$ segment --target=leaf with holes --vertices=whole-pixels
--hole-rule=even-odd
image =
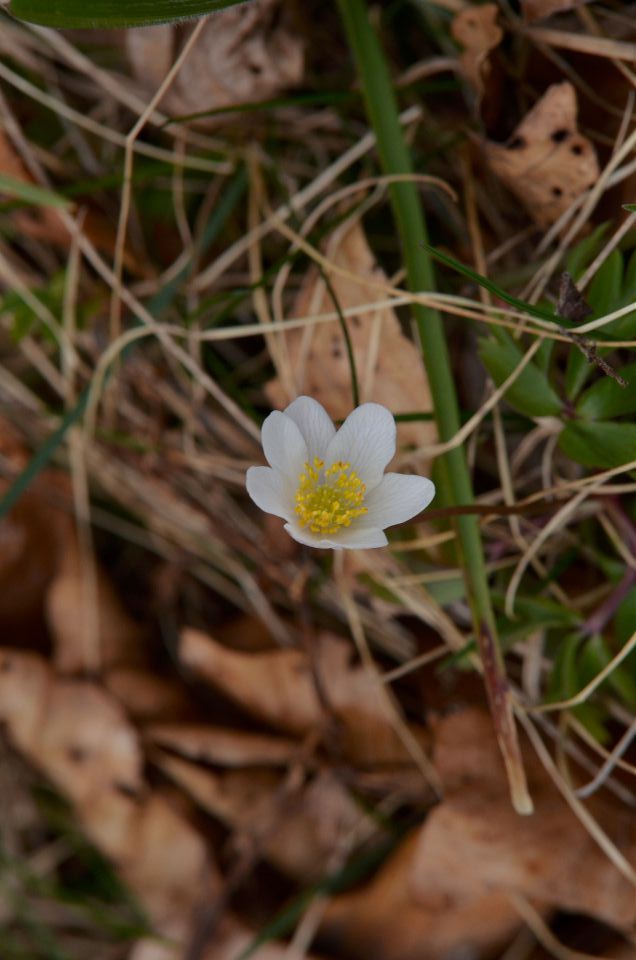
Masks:
[[[578,132],[576,90],[568,81],[551,86],[516,128],[511,139],[505,144],[484,142],[483,148],[486,159],[493,172],[527,209],[533,220],[542,228],[550,227],[598,178],[599,167],[594,147],[589,139]]]

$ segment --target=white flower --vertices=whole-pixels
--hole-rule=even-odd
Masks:
[[[396,425],[390,410],[376,403],[365,403],[355,409],[337,431],[322,405],[310,397],[302,396],[291,403],[284,412],[275,411],[265,419],[262,429],[263,450],[270,467],[255,466],[247,469],[246,482],[248,494],[260,508],[285,520],[285,530],[298,542],[319,548],[348,549],[379,547],[388,544],[384,528],[406,521],[427,507],[435,495],[435,485],[425,477],[384,472],[396,449]]]

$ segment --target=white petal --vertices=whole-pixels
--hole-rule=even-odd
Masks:
[[[307,444],[309,461],[312,462],[317,457],[324,459],[327,448],[336,432],[335,426],[323,406],[312,398],[305,396],[300,396],[285,409],[284,413],[296,423]]]
[[[428,478],[412,475],[388,473],[383,478],[379,485],[364,499],[368,512],[364,517],[364,523],[376,527],[385,528],[406,521],[420,512],[429,505],[435,494],[435,485]]]
[[[375,548],[387,545],[388,541],[386,536],[382,530],[374,526],[359,526],[344,529],[338,536],[338,540],[333,543],[337,543],[338,547],[349,549]]]
[[[293,515],[293,507],[289,493],[289,482],[285,476],[276,470],[260,466],[254,466],[249,468],[246,474],[246,485],[248,494],[260,509],[266,512],[283,518],[287,520]]]
[[[339,460],[349,462],[370,490],[380,482],[386,466],[395,454],[396,438],[396,427],[394,418],[386,407],[375,403],[366,403],[352,411],[329,445],[325,457],[327,465]]]
[[[324,539],[303,528],[299,528],[294,522],[285,524],[284,528],[292,538],[303,544],[316,548],[329,549],[357,549],[381,547],[388,543],[386,536],[382,530],[370,527],[360,528],[344,528],[341,532],[329,539]]]
[[[302,544],[316,548],[328,549],[332,548],[332,544],[329,540],[324,540],[313,534],[309,530],[299,527],[294,521],[284,524],[284,528],[290,536],[298,542]]]
[[[296,482],[308,457],[307,445],[296,423],[289,417],[279,411],[274,411],[264,420],[261,436],[265,456],[271,467],[278,470]]]

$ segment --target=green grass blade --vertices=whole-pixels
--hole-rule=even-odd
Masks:
[[[68,431],[80,418],[85,410],[89,392],[87,388],[74,407],[66,413],[59,426],[38,449],[22,472],[18,475],[0,500],[0,518],[6,514],[17,502],[36,477],[47,465],[57,449],[63,441]]]
[[[54,192],[14,178],[4,174],[0,174],[0,193],[34,206],[58,208],[68,208],[73,204],[67,199]]]
[[[509,294],[494,282],[476,272],[451,256],[428,244],[424,244],[424,248],[436,259],[495,295],[500,299],[519,310],[539,319],[556,322],[555,315],[541,308],[521,300]],[[562,327],[573,327],[572,323],[559,317],[558,322]]]
[[[496,638],[496,628],[477,517],[465,515],[456,519],[463,560],[463,568],[467,583],[493,717],[509,776],[513,801],[518,811],[528,813],[532,808],[523,772],[511,704],[504,673],[503,662]],[[370,22],[365,0],[338,0],[341,16],[356,63],[368,114],[375,133],[382,166],[388,174],[412,174],[413,167],[400,122],[393,86],[382,50]],[[460,428],[459,408],[442,321],[437,311],[415,304],[413,310],[420,338],[440,439],[449,440]],[[404,257],[409,288],[414,291],[433,290],[435,285],[432,263],[429,255],[427,232],[415,183],[399,182],[390,185],[389,190]],[[470,504],[475,500],[464,450],[460,446],[446,454],[444,466],[449,486],[450,504]]]
[[[118,0],[52,0],[11,0],[9,11],[16,18],[41,25],[58,28],[113,28],[130,27],[178,21],[207,15],[218,10],[238,4],[245,0],[127,0],[126,4]]]

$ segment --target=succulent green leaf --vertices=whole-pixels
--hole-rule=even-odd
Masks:
[[[549,383],[546,376],[531,362],[523,370],[505,394],[506,401],[515,409],[529,417],[556,415],[560,413],[562,405],[560,399]],[[482,340],[479,347],[481,359],[497,386],[501,385],[523,359],[522,351],[511,341],[507,342],[490,340]]]
[[[567,424],[559,438],[559,445],[562,451],[573,460],[587,467],[613,468],[636,461],[636,425],[629,423],[617,423],[602,421],[587,422],[574,421]]]
[[[620,303],[623,279],[623,271],[624,267],[622,253],[618,250],[614,250],[600,267],[592,280],[585,296],[586,300],[593,311],[593,317],[599,317],[615,309]]]
[[[576,410],[582,418],[593,420],[608,420],[629,414],[636,413],[636,362],[620,369],[620,375],[627,382],[627,386],[623,387],[611,377],[605,376],[592,385],[580,398]]]

